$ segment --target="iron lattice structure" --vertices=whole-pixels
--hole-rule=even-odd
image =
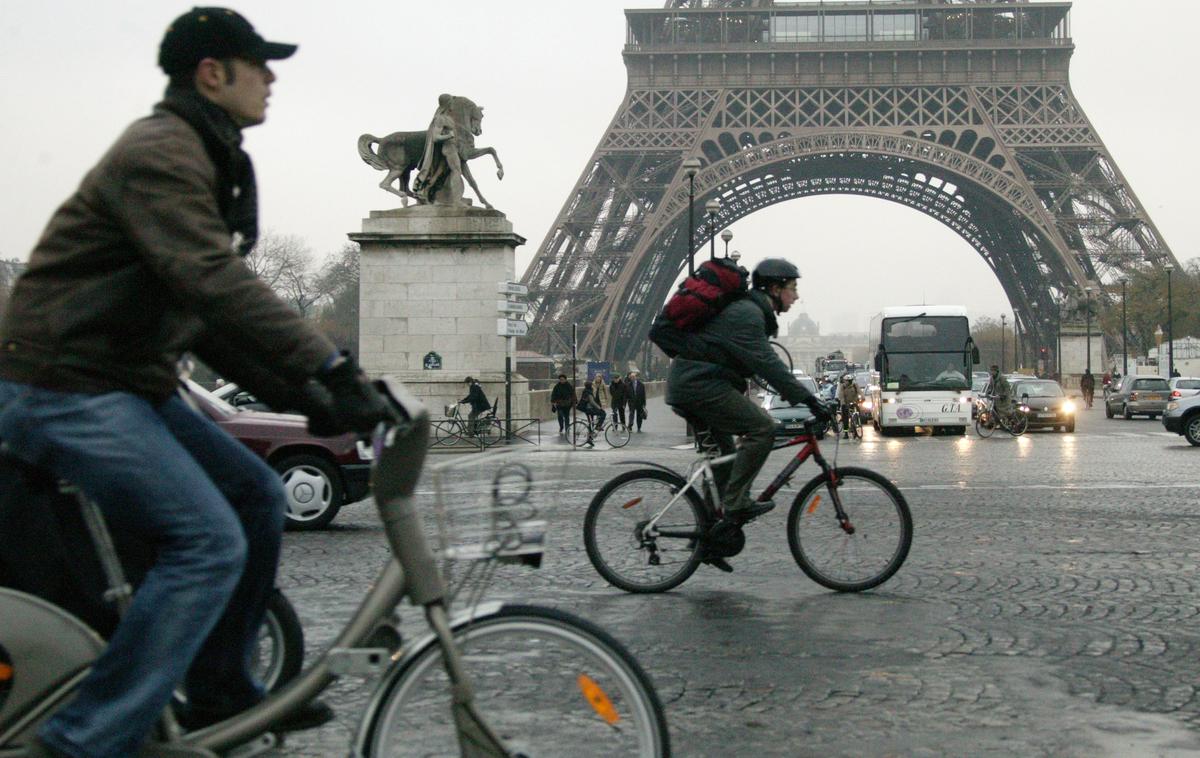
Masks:
[[[1070,90],[1070,2],[958,2],[914,0],[774,4],[773,0],[671,0],[664,9],[626,10],[628,91],[525,276],[534,314],[531,345],[552,344],[576,323],[582,327],[580,354],[622,360],[637,356],[653,319],[688,259],[689,180],[680,165],[693,156],[703,164],[694,178],[696,250],[709,241],[703,206],[712,197],[722,201],[714,232],[762,208],[796,198],[835,193],[866,195],[903,204],[936,218],[971,244],[998,276],[1024,333],[1050,345],[1064,307],[1081,302],[1089,285],[1099,292],[1136,266],[1178,264]]]

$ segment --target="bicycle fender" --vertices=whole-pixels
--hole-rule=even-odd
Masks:
[[[677,471],[662,464],[650,461],[638,460],[626,460],[617,462],[611,465],[638,465],[645,466],[664,471],[684,479]]]

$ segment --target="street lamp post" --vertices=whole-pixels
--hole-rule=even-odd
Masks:
[[[1161,345],[1163,338],[1163,332],[1161,324],[1156,326],[1154,334],[1156,341],[1156,368],[1161,376],[1162,363],[1161,358]]]
[[[694,275],[694,234],[695,230],[694,215],[694,179],[702,165],[699,159],[693,157],[686,160],[682,163],[682,168],[689,180],[688,227],[688,276]]]
[[[733,233],[728,228],[721,232],[721,237],[725,244],[724,253],[724,257],[729,258],[729,243],[733,237]]]
[[[1001,314],[1001,323],[1002,325],[1001,336],[1000,369],[1002,374],[1005,370],[1005,354],[1006,350],[1005,345],[1007,314]]]
[[[715,240],[714,225],[716,217],[719,212],[721,207],[720,199],[714,198],[708,201],[705,206],[705,210],[707,215],[707,228],[710,239],[710,260],[715,260]]]
[[[1127,319],[1126,304],[1127,288],[1128,278],[1121,278],[1122,290],[1122,347],[1123,357],[1122,376],[1128,375],[1128,358],[1127,335]]]
[[[1056,352],[1057,380],[1062,383],[1062,330],[1061,330],[1063,314],[1063,301],[1056,303]]]
[[[1171,277],[1174,267],[1172,263],[1167,263],[1164,267],[1167,273],[1168,316],[1166,337],[1168,342],[1168,378],[1174,376],[1173,349],[1173,327],[1172,298]]]
[[[1094,287],[1090,286],[1085,287],[1086,297],[1086,348],[1087,352],[1086,363],[1086,369],[1087,373],[1091,373],[1091,318],[1092,302],[1091,298]]]

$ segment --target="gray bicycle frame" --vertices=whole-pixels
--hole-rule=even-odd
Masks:
[[[182,734],[172,744],[219,752],[245,745],[267,733],[271,724],[308,703],[338,677],[336,659],[353,659],[356,652],[375,653],[380,651],[363,647],[377,629],[389,623],[396,607],[406,594],[414,605],[422,605],[434,639],[440,647],[450,684],[453,714],[458,731],[461,754],[464,758],[489,758],[512,756],[475,710],[472,692],[452,633],[459,623],[450,621],[445,605],[446,587],[415,507],[414,496],[425,458],[431,420],[422,404],[397,381],[387,376],[376,384],[409,421],[384,429],[384,445],[377,445],[372,477],[373,494],[393,556],[338,637],[306,671],[255,706],[231,718],[204,729]]]

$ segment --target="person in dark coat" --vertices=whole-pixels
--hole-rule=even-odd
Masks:
[[[1087,408],[1092,408],[1095,388],[1095,378],[1090,369],[1086,369],[1080,380],[1080,388]]]
[[[641,432],[642,423],[646,418],[646,396],[645,385],[640,379],[639,371],[630,371],[627,377],[625,390],[627,403],[629,411],[629,421],[632,426],[636,422],[637,431]]]
[[[626,407],[627,399],[626,384],[619,375],[615,375],[611,383],[609,389],[614,416],[621,425],[626,425]]]
[[[471,408],[468,416],[470,428],[474,434],[478,431],[478,424],[476,420],[481,414],[489,410],[491,406],[484,393],[480,384],[472,377],[468,376],[464,381],[468,388],[468,395],[460,400],[458,404],[469,404]]]
[[[571,423],[571,411],[576,403],[576,394],[574,388],[568,380],[566,374],[559,374],[558,381],[552,389],[550,400],[551,406],[556,413],[558,421],[560,435],[565,435]]]
[[[178,720],[188,730],[218,722],[260,702],[265,694],[250,665],[268,597],[274,588],[287,500],[279,476],[262,460],[179,397],[178,361],[190,352],[276,409],[301,409],[323,433],[367,432],[388,415],[387,406],[356,365],[252,273],[243,260],[258,234],[257,193],[251,159],[242,149],[242,130],[264,122],[274,72],[269,63],[291,56],[296,45],[268,42],[240,14],[221,8],[196,8],[174,20],[162,38],[158,63],[170,80],[163,99],[150,114],[129,126],[51,218],[11,295],[0,323],[0,434],[11,454],[79,487],[112,525],[156,546],[157,555],[110,640],[71,693],[71,699],[39,727],[29,754],[113,758],[137,755],[178,687],[187,695]],[[270,730],[319,725],[334,715],[329,706],[310,704]],[[306,392],[314,382],[325,385],[332,407]],[[124,85],[97,78],[96,85],[123,92]]]

